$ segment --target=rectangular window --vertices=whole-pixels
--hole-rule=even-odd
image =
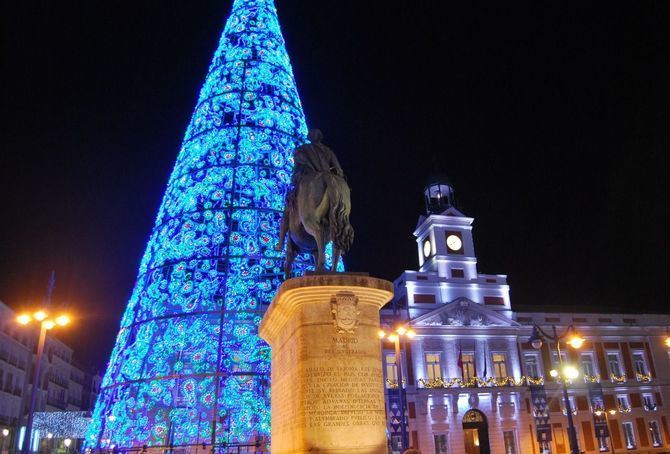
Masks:
[[[505,454],[518,454],[516,440],[515,431],[510,430],[505,432],[504,430],[503,435],[505,447]]]
[[[655,447],[658,447],[662,445],[661,437],[659,427],[657,421],[650,421],[649,424],[649,429],[652,441],[652,445]]]
[[[540,370],[538,356],[537,354],[530,354],[526,353],[524,356],[526,371],[527,376],[534,378],[539,378],[540,374]]]
[[[643,402],[645,410],[650,411],[655,411],[656,409],[656,403],[655,403],[653,395],[649,394],[644,394],[643,397]]]
[[[582,371],[585,376],[596,376],[596,370],[595,370],[593,354],[591,353],[582,353],[581,356]]]
[[[474,352],[469,352],[467,353],[463,353],[462,355],[463,375],[463,379],[467,381],[475,377],[475,371]]]
[[[489,305],[500,305],[504,306],[505,304],[504,298],[496,296],[484,296],[484,304]]]
[[[493,353],[492,356],[493,368],[495,376],[500,379],[507,377],[506,359],[504,353]]]
[[[608,365],[610,374],[620,377],[622,374],[620,363],[619,353],[613,352],[608,352],[607,357]]]
[[[633,424],[632,422],[623,422],[622,425],[623,430],[627,449],[635,449],[635,438]]]
[[[441,375],[440,353],[426,353],[425,356],[427,377],[429,380],[433,380],[442,378]]]
[[[609,448],[608,441],[607,437],[598,437],[598,441],[599,451],[602,452],[606,452],[610,451]]]
[[[552,351],[552,361],[553,367],[558,370],[561,363],[561,361],[566,364],[567,360],[566,352],[562,351],[561,352],[560,362],[558,355],[556,351]]]
[[[464,278],[464,270],[459,268],[454,268],[451,270],[451,274],[452,278]]]
[[[436,302],[435,295],[433,294],[414,294],[414,303],[417,304],[432,304]]]
[[[630,408],[629,400],[627,395],[617,395],[617,403],[620,411],[625,411]]]
[[[434,434],[435,454],[448,454],[448,450],[447,435],[445,434]]]
[[[648,374],[646,363],[645,356],[643,352],[633,352],[633,356],[634,368],[636,373],[642,375],[647,375]]]
[[[386,354],[385,358],[386,368],[386,378],[388,382],[395,383],[397,384],[398,374],[397,376],[397,371],[396,358],[395,354]]]

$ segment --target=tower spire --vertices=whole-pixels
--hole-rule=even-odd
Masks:
[[[281,279],[282,254],[274,251],[284,200],[290,182],[293,150],[306,141],[307,127],[273,0],[235,0],[197,101],[149,239],[104,377],[86,443],[91,448],[202,444],[245,441],[269,434],[268,392],[269,348],[257,335],[257,328],[265,305],[269,304]]]

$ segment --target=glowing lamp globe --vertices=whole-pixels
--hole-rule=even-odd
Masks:
[[[574,348],[577,349],[581,348],[585,341],[585,339],[578,335],[574,335],[568,340],[568,344]]]
[[[563,373],[564,377],[570,380],[574,380],[575,379],[579,376],[579,372],[577,368],[573,366],[569,365],[566,365],[563,369]]]

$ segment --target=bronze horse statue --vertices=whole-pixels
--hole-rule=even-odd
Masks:
[[[285,279],[290,277],[294,260],[299,253],[307,252],[313,254],[316,272],[325,272],[325,250],[328,243],[333,242],[332,272],[336,270],[340,257],[348,251],[353,241],[354,231],[349,222],[349,217],[351,209],[350,190],[342,171],[332,150],[321,143],[321,131],[311,130],[308,136],[311,143],[299,147],[295,152],[294,185],[293,192],[288,194],[282,222],[282,231],[277,249],[282,250],[284,235],[288,237],[284,267]]]

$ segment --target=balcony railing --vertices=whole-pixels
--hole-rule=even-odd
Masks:
[[[451,378],[420,379],[418,381],[422,388],[463,388],[486,387],[502,387],[509,386],[513,387],[535,385],[540,385],[544,384],[544,377],[535,378],[535,377],[522,376],[518,379],[508,376],[503,378],[495,377],[483,378],[477,377],[473,377],[469,379]]]

